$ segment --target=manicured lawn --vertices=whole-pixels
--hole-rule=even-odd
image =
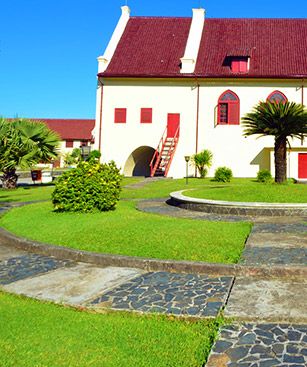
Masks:
[[[20,187],[15,190],[4,190],[0,187],[0,202],[25,202],[41,200],[50,200],[52,191],[54,190],[54,186],[45,186],[38,185],[34,186],[30,186]]]
[[[263,184],[246,179],[244,182],[236,181],[226,184],[219,184],[213,183],[191,191],[185,191],[184,195],[197,198],[213,199],[217,200],[255,202],[289,203],[307,203],[307,185],[299,184],[286,184],[282,185],[278,184]]]
[[[223,263],[234,263],[238,261],[251,227],[249,223],[234,223],[210,222],[187,219],[174,218],[145,213],[136,210],[134,201],[121,201],[115,211],[89,214],[63,213],[54,213],[50,203],[38,203],[14,209],[0,219],[0,225],[12,232],[20,236],[52,244],[62,245],[73,248],[97,252],[166,259],[201,261]]]
[[[0,313],[1,317],[0,338],[0,366],[7,367],[55,367],[72,367],[116,367],[120,366],[131,367],[163,367],[167,366],[180,367],[200,367],[204,365],[216,334],[220,320],[191,322],[180,320],[169,319],[160,316],[140,316],[132,314],[122,313],[96,314],[84,312],[19,297],[0,292]]]
[[[0,202],[24,202],[42,200],[51,200],[51,194],[54,189],[53,185],[33,185],[29,186],[20,187],[15,190],[4,190],[0,188]],[[139,177],[132,177],[127,178],[125,177],[122,181],[122,186],[129,185],[137,183],[144,179]]]

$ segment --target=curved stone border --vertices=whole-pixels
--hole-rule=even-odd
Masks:
[[[284,278],[298,280],[307,278],[307,267],[281,266],[249,266],[237,264],[222,264],[199,262],[185,261],[165,260],[128,256],[97,253],[86,251],[71,249],[66,247],[46,244],[18,237],[0,227],[0,245],[9,246],[47,256],[53,256],[59,259],[71,260],[79,262],[84,262],[100,266],[104,266],[129,267],[142,269],[148,271],[163,271],[185,273],[191,273],[224,276],[245,276],[265,279],[276,278]]]
[[[189,197],[182,194],[185,190],[170,193],[171,198],[169,201],[170,205],[176,206],[185,209],[202,212],[219,214],[223,214],[257,216],[301,216],[307,215],[307,203],[273,203],[251,202],[236,202],[215,200],[211,200]]]

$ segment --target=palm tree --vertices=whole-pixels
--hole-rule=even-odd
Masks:
[[[207,168],[210,168],[212,164],[212,160],[213,156],[211,152],[208,150],[204,150],[192,156],[192,161],[195,166],[198,170],[200,174],[200,177],[203,178],[206,176],[207,172]]]
[[[0,119],[0,172],[4,172],[1,178],[3,188],[10,189],[16,188],[18,176],[16,174],[16,168],[28,168],[40,162],[49,162],[57,157],[58,155],[59,136],[51,130],[42,122],[35,122],[25,119],[17,119],[13,121],[8,121],[4,119]]]
[[[274,149],[275,171],[275,182],[280,183],[284,182],[287,178],[287,161],[286,156],[287,148],[287,144],[289,144],[289,138],[296,138],[303,139],[307,134],[307,111],[303,105],[292,102],[260,102],[253,110],[251,113],[246,114],[242,121],[245,126],[244,135],[246,136],[255,135],[266,136],[271,135],[275,137]]]

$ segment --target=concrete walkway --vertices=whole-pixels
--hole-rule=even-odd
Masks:
[[[225,316],[233,318],[233,325],[222,327],[219,338],[212,350],[207,367],[227,367],[307,366],[307,285],[306,280],[262,279],[252,277],[218,276],[210,276],[196,273],[192,274],[162,271],[150,272],[138,268],[101,266],[38,254],[17,249],[3,242],[0,246],[0,288],[10,292],[66,305],[91,308],[97,311],[108,309],[132,311],[146,313],[159,313],[191,318],[216,317],[222,310]],[[280,265],[302,267],[306,266],[306,218],[274,218],[275,223],[258,217],[242,257],[242,265],[267,266]],[[167,206],[162,200],[139,202],[139,209],[160,214],[202,220],[226,220],[233,221],[251,219],[244,217],[220,216],[194,212]]]

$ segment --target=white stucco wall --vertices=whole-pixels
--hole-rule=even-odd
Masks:
[[[173,177],[183,177],[185,173],[185,165],[184,156],[195,154],[197,89],[195,80],[121,80],[104,80],[102,118],[101,149],[103,161],[113,160],[123,169],[128,158],[133,151],[141,146],[156,147],[166,126],[168,113],[180,113],[180,140],[168,176]],[[220,166],[229,166],[236,177],[255,177],[260,168],[274,169],[271,153],[274,141],[271,137],[260,138],[252,137],[243,138],[243,127],[239,125],[215,125],[216,108],[219,96],[229,88],[240,97],[240,113],[241,117],[248,112],[261,100],[265,100],[272,91],[279,90],[285,94],[289,101],[301,103],[300,81],[287,81],[209,80],[200,82],[199,127],[198,151],[209,148],[213,153],[213,166],[208,174],[213,175],[216,168]],[[153,124],[140,124],[140,108],[153,108]],[[114,124],[114,108],[127,108],[127,124]],[[100,115],[100,92],[98,88],[95,133],[95,148],[98,148]],[[290,158],[291,176],[297,179],[297,153],[292,152]],[[301,147],[301,140],[292,141],[291,147],[303,151],[307,150],[306,142]],[[190,166],[190,174],[194,172],[194,168]]]

